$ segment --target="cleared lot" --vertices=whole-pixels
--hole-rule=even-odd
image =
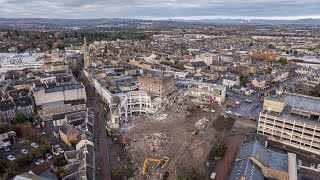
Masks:
[[[126,128],[122,129],[123,135],[121,136],[119,142],[123,138],[127,145],[124,149],[128,152],[129,162],[126,166],[128,170],[132,166],[133,175],[133,179],[162,179],[165,174],[171,178],[175,178],[175,173],[179,173],[178,169],[184,169],[183,167],[193,167],[197,173],[205,171],[201,165],[211,147],[212,142],[205,139],[209,136],[213,136],[216,132],[203,133],[207,131],[215,131],[211,128],[206,129],[206,125],[213,121],[212,117],[214,117],[218,111],[218,105],[209,106],[210,111],[206,112],[201,109],[198,106],[193,105],[189,106],[178,106],[172,107],[164,112],[167,116],[161,115],[162,118],[152,117],[145,115],[133,118]],[[144,177],[142,174],[142,169],[143,163],[146,158],[161,158],[165,156],[170,159],[169,163],[165,169],[156,168],[157,163],[148,163],[148,173]],[[198,123],[198,128],[196,127],[195,123]],[[210,112],[213,108],[215,112]],[[206,137],[202,137],[205,133]],[[208,138],[212,140],[213,142],[213,138]],[[119,163],[122,162],[121,158]]]

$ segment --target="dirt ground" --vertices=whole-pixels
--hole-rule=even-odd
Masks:
[[[197,106],[193,105],[191,107],[183,106],[179,106],[171,107],[163,113],[168,115],[162,120],[156,120],[156,118],[145,115],[138,117],[136,116],[122,129],[123,137],[128,144],[127,148],[134,173],[134,177],[131,179],[163,179],[164,174],[166,171],[170,172],[168,179],[175,179],[176,167],[181,166],[192,167],[199,171],[203,171],[199,165],[206,157],[212,142],[203,138],[200,132],[205,131],[205,129],[198,129],[194,124],[205,117],[208,120],[203,122],[207,125],[217,112],[205,112]],[[156,163],[149,162],[147,175],[143,176],[142,173],[142,169],[145,158],[161,158],[166,157],[170,158],[169,163],[165,169],[156,168]],[[214,107],[209,108],[217,110],[219,109],[216,104]]]
[[[232,162],[242,141],[241,136],[249,132],[254,132],[255,122],[243,120],[233,116],[229,117],[227,122],[224,120],[223,109],[216,104],[206,107],[210,110],[206,112],[195,105],[185,106],[172,106],[164,111],[163,113],[155,116],[142,115],[140,114],[131,116],[130,120],[120,130],[120,134],[116,140],[108,141],[112,148],[108,150],[115,156],[110,157],[112,164],[113,173],[114,177],[120,177],[115,179],[122,179],[125,177],[134,180],[149,179],[153,180],[164,179],[175,179],[177,175],[184,175],[192,173],[197,173],[198,179],[206,179],[214,168],[217,162],[222,168],[216,169],[217,176],[223,178],[227,177]],[[219,161],[213,161],[210,155],[215,146],[219,132],[224,130],[227,134],[227,144],[226,157]],[[156,158],[160,159],[167,156],[170,160],[168,164],[165,168],[157,167],[157,163],[149,162],[147,166],[147,175],[142,175],[143,168],[143,163],[146,158]],[[229,156],[233,157],[227,158]]]
[[[232,129],[234,124],[236,120],[236,119],[232,117],[228,117],[226,121],[224,117],[225,116],[219,116],[212,126],[215,129],[220,132],[224,130],[228,131]]]

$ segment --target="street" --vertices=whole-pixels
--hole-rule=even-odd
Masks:
[[[106,141],[106,121],[103,117],[102,109],[100,104],[99,101],[100,97],[95,91],[91,85],[86,78],[82,75],[81,74],[82,78],[81,79],[86,88],[87,98],[87,106],[93,110],[95,115],[95,122],[94,126],[95,130],[95,139],[96,169],[96,179],[107,180],[111,180],[111,169],[109,161],[108,149]]]

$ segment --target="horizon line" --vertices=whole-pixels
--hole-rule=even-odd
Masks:
[[[98,19],[133,19],[154,20],[204,20],[225,19],[241,19],[250,20],[254,19],[265,20],[295,20],[312,19],[317,20],[315,19],[320,19],[320,15],[316,15],[312,16],[186,16],[166,17],[162,17],[142,16],[137,16],[131,17],[133,16],[127,17],[129,16],[109,17],[104,17],[84,18],[65,18],[45,17],[0,17],[0,18],[5,19],[49,19],[68,20],[88,20],[93,19],[91,20]]]

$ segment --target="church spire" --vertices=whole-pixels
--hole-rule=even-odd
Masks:
[[[84,56],[84,66],[86,67],[90,67],[91,65],[90,58],[88,50],[87,39],[86,41],[86,37],[84,34],[83,52]]]

